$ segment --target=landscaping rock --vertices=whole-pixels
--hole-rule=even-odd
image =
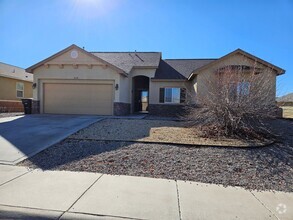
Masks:
[[[266,158],[274,158],[277,151],[283,160],[287,160],[289,156],[281,149],[285,146],[276,145],[260,149],[236,149],[205,147],[207,148],[189,148],[181,146],[120,142],[91,141],[86,140],[66,140],[20,163],[20,165],[47,170],[59,170],[82,171],[121,175],[142,176],[180,180],[185,180],[219,184],[244,187],[253,190],[275,190],[293,192],[292,169],[292,160],[282,165],[270,163]]]
[[[222,184],[225,186],[240,186],[252,190],[273,190],[289,192],[293,192],[293,139],[292,132],[293,122],[285,120],[276,120],[274,127],[279,134],[281,138],[278,142],[266,147],[256,148],[203,147],[187,147],[183,145],[179,145],[136,143],[131,142],[75,139],[67,139],[20,163],[19,165],[48,170],[59,170],[82,171],[121,175],[141,176],[179,180],[183,180],[196,181],[206,183]]]

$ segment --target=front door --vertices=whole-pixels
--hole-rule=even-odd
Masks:
[[[141,99],[141,111],[144,112],[148,111],[148,91],[146,90],[142,90],[140,95]]]
[[[149,94],[148,90],[138,90],[140,89],[136,90],[135,95],[135,101],[134,99],[135,107],[135,112],[147,112],[148,110],[148,92]]]
[[[147,113],[148,112],[149,96],[149,77],[143,76],[134,76],[133,79],[132,84],[133,82],[133,112]]]

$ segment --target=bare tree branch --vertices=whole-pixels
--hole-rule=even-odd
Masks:
[[[234,136],[248,138],[262,138],[267,137],[272,134],[267,127],[265,121],[269,118],[275,118],[277,109],[275,102],[275,80],[273,70],[269,69],[261,69],[255,63],[253,66],[237,65],[231,65],[218,69],[213,75],[213,77],[206,77],[198,83],[203,83],[207,91],[204,95],[197,97],[197,105],[189,105],[186,107],[187,113],[185,117],[191,126],[195,126],[201,128],[204,133],[208,135],[225,136]]]

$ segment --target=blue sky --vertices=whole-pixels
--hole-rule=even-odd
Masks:
[[[206,0],[196,1],[180,0],[176,1],[168,0],[0,0],[0,61],[26,68],[45,58],[74,43],[90,51],[161,51],[164,58],[218,58],[238,48],[242,49],[278,66],[286,70],[286,74],[278,77],[277,90],[279,96],[293,91],[293,0]]]

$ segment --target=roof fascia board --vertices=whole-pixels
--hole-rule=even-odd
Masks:
[[[278,75],[284,74],[285,72],[285,70],[275,65],[264,60],[249,53],[240,49],[237,49],[237,53],[238,52],[249,58],[254,61],[256,61],[264,65],[277,71],[278,73]]]
[[[160,82],[170,82],[168,81],[173,82],[184,82],[188,80],[186,79],[161,79],[151,78],[151,81],[157,82],[155,81]]]
[[[33,80],[25,79],[24,79],[17,77],[12,76],[0,73],[0,76],[7,78],[16,79],[22,81],[33,82]]]
[[[138,69],[156,69],[159,67],[157,66],[133,66],[133,68]]]

